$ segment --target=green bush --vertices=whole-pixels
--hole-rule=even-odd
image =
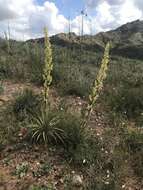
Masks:
[[[52,169],[52,167],[53,167],[51,163],[47,162],[45,163],[43,163],[37,170],[32,172],[33,173],[33,177],[40,177],[46,175],[48,175]]]
[[[0,142],[2,146],[10,142],[10,143],[15,141],[16,139],[17,134],[19,130],[19,125],[14,115],[12,106],[10,105],[5,105],[5,107],[1,110],[0,111]]]
[[[44,186],[46,185],[38,186],[34,186],[36,185],[32,186],[28,189],[31,190],[54,190],[54,189],[53,185]]]
[[[128,119],[135,120],[133,121],[139,122],[139,125],[142,125],[142,117],[141,115],[143,107],[143,100],[142,102],[143,96],[143,91],[142,87],[143,83],[142,76],[143,67],[141,61],[128,59],[127,58],[117,57],[112,57],[111,62],[109,70],[109,74],[107,77],[107,81],[105,82],[105,86],[103,95],[101,98],[101,104],[103,105],[107,105],[109,109],[117,113],[121,114]]]
[[[88,184],[86,186],[85,190],[116,190],[115,183],[113,180],[112,183],[108,184],[105,184],[101,182],[102,183],[98,183],[93,180],[93,182],[88,182]]]
[[[34,44],[30,44],[28,45],[27,43],[28,48],[27,52],[28,60],[27,60],[29,67],[29,77],[31,81],[32,82],[37,83],[35,84],[39,84],[38,85],[43,83],[43,75],[42,77],[43,72],[44,58],[43,51],[44,51],[42,47],[36,43]]]
[[[108,96],[108,100],[109,104],[113,110],[117,112],[122,113],[122,115],[127,116],[128,119],[134,118],[134,119],[141,116],[143,108],[143,100],[142,102],[143,96],[143,91],[139,88],[130,88],[128,89],[124,87],[119,89],[114,93],[114,97],[113,94],[111,94]]]
[[[91,135],[93,134],[87,129],[82,126],[82,120],[80,116],[80,115],[74,113],[74,114],[66,112],[67,113],[63,112],[63,114],[59,123],[59,125],[64,132],[65,136],[64,145],[64,151],[65,149],[67,159],[73,160],[71,161],[75,164],[77,164],[83,166],[85,163],[85,165],[89,165],[93,164],[96,160],[98,152],[100,149],[100,143],[96,137]]]
[[[0,81],[0,96],[4,91],[4,87],[2,81]]]
[[[27,162],[22,162],[24,163],[19,164],[16,166],[16,170],[15,170],[14,174],[18,176],[18,178],[22,178],[27,174],[29,167],[29,166]]]
[[[39,100],[37,95],[34,94],[32,90],[28,89],[25,89],[22,93],[18,95],[18,96],[15,100],[13,104],[13,111],[15,115],[18,120],[23,121],[29,114],[29,112],[33,112],[39,104]]]
[[[125,139],[127,146],[128,147],[131,158],[131,160],[132,166],[137,176],[138,175],[139,177],[143,177],[143,134],[141,130],[136,130],[138,131],[133,131],[128,133],[127,135],[126,133]]]
[[[19,54],[15,52],[11,55],[9,55],[5,54],[1,56],[0,61],[0,77],[4,78],[8,78],[20,81],[27,80],[28,80],[28,65],[24,62],[26,62],[25,54],[23,57],[20,52],[20,54]]]
[[[42,62],[43,64],[43,49],[40,45],[36,44],[28,43],[16,42],[16,41],[11,43],[11,52],[9,55],[8,53],[4,51],[1,56],[0,59],[0,78],[1,76],[4,78],[11,78],[15,80],[30,81],[34,82],[38,84],[41,84],[42,80],[42,75],[43,67]]]
[[[59,124],[58,124],[60,128],[64,131],[65,135],[65,145],[67,149],[76,149],[77,146],[84,141],[84,137],[85,133],[84,135],[85,130],[81,127],[81,120],[80,116],[71,113],[67,112],[62,111],[64,112],[62,113],[61,114],[61,118]]]
[[[79,64],[79,65],[75,63],[76,64],[70,64],[67,63],[63,64],[56,64],[54,65],[53,76],[53,84],[57,86],[59,91],[64,95],[75,95],[83,97],[88,95],[96,74],[96,68],[89,64],[90,65]]]

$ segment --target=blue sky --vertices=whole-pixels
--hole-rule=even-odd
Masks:
[[[49,0],[50,2],[54,2],[57,7],[59,10],[60,14],[63,14],[66,18],[70,18],[68,17],[70,16],[72,20],[76,15],[78,15],[83,8],[85,8],[84,0]],[[43,4],[46,0],[36,0],[40,3],[38,4]]]
[[[64,32],[68,32],[69,24],[69,15],[71,18],[71,31],[77,34],[81,34],[81,15],[80,13],[83,8],[85,8],[87,13],[88,13],[88,17],[84,17],[84,34],[98,34],[96,33],[114,29],[126,23],[139,19],[143,19],[143,0],[0,0],[0,36],[4,36],[3,35],[6,30],[7,32],[8,24],[9,23],[11,31],[11,38],[23,40],[31,38],[35,38],[43,36],[43,29],[45,26],[48,27],[49,35],[53,35]]]

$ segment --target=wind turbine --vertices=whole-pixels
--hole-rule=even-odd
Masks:
[[[83,8],[81,11],[82,24],[81,25],[81,36],[85,35],[84,34],[84,17],[87,17],[87,14],[84,10]]]

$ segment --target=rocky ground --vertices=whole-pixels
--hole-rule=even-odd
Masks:
[[[68,162],[64,158],[62,149],[57,150],[55,147],[41,147],[37,145],[31,145],[27,143],[21,142],[21,141],[18,135],[17,139],[18,143],[14,145],[9,145],[3,149],[0,153],[0,190],[29,190],[29,186],[34,190],[32,186],[36,185],[41,186],[45,186],[49,187],[49,190],[55,189],[60,190],[66,190],[70,189],[68,184],[73,184],[73,189],[82,189],[81,187],[84,183],[85,178],[84,174],[78,171],[78,169],[73,166],[69,166]],[[14,100],[15,96],[20,93],[23,89],[28,88],[32,89],[36,93],[41,93],[42,88],[33,85],[29,83],[15,83],[11,81],[4,81],[4,91],[2,95],[0,95],[0,101],[1,111],[4,106],[13,100]],[[99,110],[97,114],[96,110],[92,115],[90,123],[91,129],[98,135],[102,138],[102,133],[109,125],[106,119],[106,114]],[[122,189],[127,190],[139,190],[143,189],[143,184],[141,183],[139,184],[136,179],[133,175],[131,169],[130,173],[126,180],[125,178],[125,183],[122,187]],[[81,107],[87,103],[79,97],[67,96],[66,99],[70,109],[80,111]],[[55,89],[50,90],[50,95],[56,103],[61,101],[62,97],[59,97]],[[100,108],[97,109],[100,110]]]

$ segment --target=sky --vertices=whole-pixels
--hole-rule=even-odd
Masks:
[[[63,32],[69,32],[69,22],[71,27],[71,32],[75,32],[77,34],[81,34],[81,10],[84,10],[85,14],[83,28],[84,26],[84,34],[95,34],[102,31],[106,31],[117,28],[123,24],[139,19],[143,20],[143,0],[0,0],[0,36],[3,37],[5,32],[8,32],[8,27],[10,32],[10,38],[21,40],[26,40],[32,38],[37,38],[43,36],[43,28],[47,26],[50,35],[52,35]]]

